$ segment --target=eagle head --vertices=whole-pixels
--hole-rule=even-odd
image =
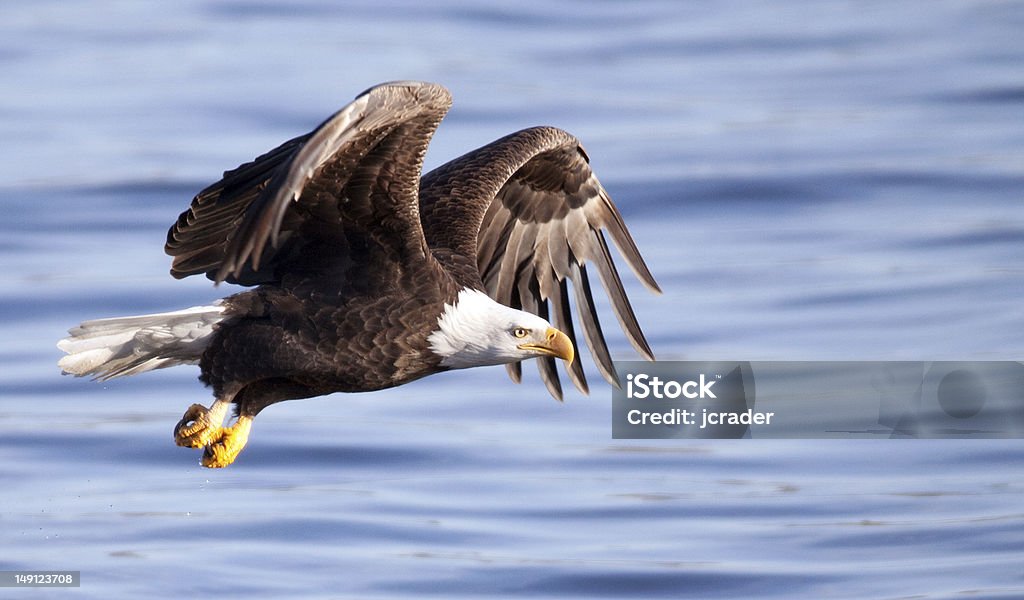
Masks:
[[[552,356],[571,362],[575,354],[573,344],[567,336],[541,317],[500,304],[481,291],[464,288],[452,304],[447,304],[438,319],[438,328],[428,336],[429,348],[441,358],[440,365],[454,369],[509,363],[542,356]]]

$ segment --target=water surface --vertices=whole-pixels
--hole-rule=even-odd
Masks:
[[[201,470],[197,453],[174,447],[170,430],[189,403],[209,400],[193,369],[184,368],[101,384],[58,376],[54,342],[81,319],[179,309],[229,293],[200,280],[173,281],[161,246],[165,231],[195,193],[225,170],[313,126],[371,84],[392,79],[437,80],[452,89],[456,105],[432,144],[428,167],[530,124],[556,124],[580,136],[666,293],[656,298],[630,280],[636,310],[659,357],[701,360],[1020,360],[1024,349],[1024,112],[1024,12],[1017,3],[659,3],[521,3],[500,10],[461,2],[341,5],[315,0],[283,7],[261,2],[96,3],[32,2],[0,7],[0,135],[6,144],[0,168],[0,258],[4,273],[0,296],[0,550],[0,569],[81,569],[80,590],[36,590],[41,597],[136,597],[149,591],[258,597],[805,598],[1015,598],[1024,595],[1024,445],[1016,441],[761,441],[611,440],[609,391],[593,371],[593,395],[552,402],[529,367],[523,386],[510,384],[501,368],[440,375],[396,390],[283,403],[261,414],[244,455],[227,471]],[[609,336],[615,357],[635,358],[622,335]]]

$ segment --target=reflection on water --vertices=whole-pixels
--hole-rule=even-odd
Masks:
[[[515,387],[498,368],[440,375],[394,391],[287,402],[264,412],[239,463],[222,472],[203,471],[170,437],[183,408],[208,396],[189,368],[99,384],[57,376],[55,341],[83,318],[170,310],[202,303],[230,291],[168,277],[162,236],[195,192],[221,172],[311,127],[368,85],[388,79],[427,78],[450,86],[456,101],[427,158],[430,166],[521,127],[548,122],[579,134],[666,293],[655,298],[630,281],[638,315],[659,357],[704,360],[1019,360],[1022,348],[1024,124],[1021,118],[1019,7],[1011,3],[928,5],[773,4],[771,9],[717,2],[696,7],[522,4],[501,10],[449,2],[396,9],[310,1],[283,11],[251,1],[217,5],[197,0],[173,5],[28,3],[0,8],[0,68],[9,84],[0,100],[0,133],[8,144],[0,166],[3,347],[0,351],[0,548],[0,569],[76,569],[87,597],[136,597],[158,587],[186,594],[352,597],[836,597],[1021,597],[1021,444],[1015,441],[611,440],[609,389],[552,403],[535,376]],[[613,355],[635,358],[622,336],[614,335]]]

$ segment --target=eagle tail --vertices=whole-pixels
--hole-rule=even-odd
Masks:
[[[69,331],[69,336],[56,345],[67,354],[58,363],[64,373],[79,376],[91,375],[101,381],[181,364],[197,364],[211,338],[215,325],[224,319],[226,307],[221,302],[167,313],[111,318],[87,321]]]

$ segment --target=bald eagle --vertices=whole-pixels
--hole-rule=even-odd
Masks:
[[[588,156],[576,138],[554,127],[535,127],[516,132],[454,160],[420,177],[428,142],[452,103],[449,91],[437,84],[393,81],[368,90],[316,128],[231,171],[196,196],[168,232],[165,250],[173,259],[171,273],[176,279],[202,273],[216,283],[226,282],[251,288],[208,305],[167,313],[86,321],[57,344],[67,353],[58,363],[64,372],[103,380],[181,364],[198,364],[215,397],[211,406],[191,405],[173,431],[177,445],[203,449],[202,466],[223,468],[233,462],[247,441],[253,418],[271,403],[339,392],[362,392],[398,386],[440,371],[505,363],[514,382],[521,379],[521,360],[539,358],[540,376],[555,399],[563,397],[554,359],[564,359],[569,379],[585,394],[588,384],[576,355],[569,280],[584,338],[604,379],[618,384],[596,311],[587,266],[594,265],[627,338],[642,356],[654,360],[612,260],[604,233],[608,233],[633,273],[652,291],[660,291],[614,205],[590,168]],[[222,426],[231,405],[237,417],[231,426]]]

